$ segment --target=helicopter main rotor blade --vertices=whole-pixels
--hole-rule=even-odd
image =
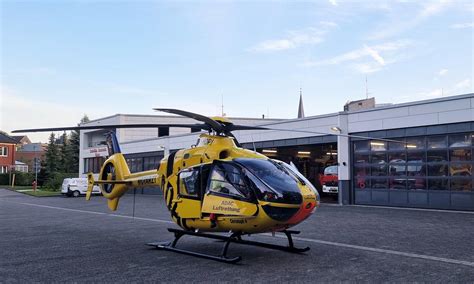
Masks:
[[[238,125],[230,124],[231,125],[226,125],[226,127],[225,127],[227,131],[231,131],[248,130],[265,130],[269,129],[265,127],[255,126]]]
[[[223,132],[225,129],[222,124],[208,117],[198,114],[182,110],[177,109],[159,108],[153,108],[153,110],[164,112],[181,115],[182,116],[195,119],[196,120],[203,122],[207,124],[213,129],[217,132]]]
[[[127,128],[149,128],[168,127],[187,128],[191,128],[205,130],[210,130],[209,126],[205,124],[108,124],[106,125],[84,126],[61,127],[49,128],[26,129],[16,130],[12,131],[12,133],[33,132],[45,132],[56,131],[77,130],[75,131],[84,130],[91,130],[98,129],[96,130],[104,129]]]
[[[313,131],[303,130],[289,129],[275,128],[261,127],[258,129],[265,130],[288,131],[289,132],[308,133],[313,134],[328,135],[345,137],[352,138],[356,138],[370,140],[376,140],[381,141],[398,143],[407,144],[406,142],[391,139],[381,138],[370,137],[357,135],[344,134],[336,133],[323,132]]]

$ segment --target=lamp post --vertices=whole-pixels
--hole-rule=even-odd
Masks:
[[[38,149],[36,149],[35,154],[35,159],[34,157],[35,165],[35,179],[36,183],[38,183],[37,179],[38,171],[38,159],[37,157],[38,153]],[[34,149],[37,148],[37,145],[35,145]]]

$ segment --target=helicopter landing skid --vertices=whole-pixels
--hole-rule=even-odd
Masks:
[[[301,232],[288,230],[282,231],[288,239],[288,246],[284,246],[246,240],[242,240],[242,233],[234,233],[230,236],[226,236],[206,233],[202,233],[169,228],[168,231],[174,233],[175,239],[171,242],[167,242],[163,243],[159,242],[149,243],[146,245],[152,246],[158,249],[176,252],[178,253],[195,256],[227,263],[237,263],[242,259],[240,256],[231,258],[227,257],[228,248],[231,242],[241,244],[257,246],[272,249],[280,250],[293,253],[302,253],[308,251],[310,247],[298,248],[293,245],[292,234],[298,234]],[[225,241],[221,254],[217,256],[176,248],[176,245],[179,239],[184,235],[188,235]]]

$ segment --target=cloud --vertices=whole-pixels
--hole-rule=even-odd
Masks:
[[[443,97],[463,94],[463,93],[471,91],[472,83],[471,79],[467,78],[458,82],[447,88],[438,88],[430,90],[426,90],[418,92],[411,96],[398,97],[398,102],[416,101],[417,100],[430,99]]]
[[[472,83],[470,79],[465,79],[461,81],[457,83],[456,83],[452,89],[452,91],[457,91],[466,90],[470,88],[471,88],[471,83]]]
[[[21,68],[10,70],[11,73],[32,76],[43,76],[54,75],[57,73],[55,69],[47,67],[33,67],[29,68]]]
[[[455,24],[454,24],[450,26],[453,29],[461,29],[472,28],[474,27],[474,23],[472,22],[469,23]]]
[[[100,115],[100,111],[92,107],[84,108],[78,105],[69,105],[49,102],[42,100],[34,100],[23,95],[11,89],[4,86],[0,86],[0,96],[3,101],[1,105],[0,114],[0,129],[9,132],[15,129],[50,127],[57,126],[72,126],[77,124],[86,112],[90,118]],[[50,133],[27,133],[28,137],[33,141],[47,142],[48,137]]]
[[[448,73],[448,69],[441,69],[438,73],[439,76],[443,76],[447,74]]]
[[[426,99],[439,97],[443,96],[444,92],[445,91],[441,88],[439,88],[429,91],[425,92],[421,92],[417,94],[419,96]]]
[[[406,31],[414,28],[429,18],[441,13],[445,10],[452,4],[453,0],[439,0],[435,1],[430,1],[420,2],[422,6],[421,8],[415,15],[408,18],[402,18],[399,16],[407,14],[400,10],[394,11],[394,19],[391,21],[380,27],[373,33],[367,39],[374,40],[379,40],[389,38],[400,34]]]
[[[279,40],[270,40],[264,41],[260,43],[251,49],[252,50],[256,52],[273,51],[279,51],[284,50],[291,49],[296,47],[296,43],[294,42],[290,39],[281,39]]]
[[[301,30],[288,31],[286,37],[278,39],[267,40],[263,41],[248,49],[248,51],[255,52],[271,52],[287,50],[297,48],[306,45],[315,45],[320,43],[324,41],[324,36],[328,33],[330,29],[337,27],[337,24],[333,22],[323,21],[316,27],[312,27]]]
[[[105,86],[106,90],[114,93],[126,95],[141,96],[154,96],[165,95],[164,93],[151,90],[144,89],[131,86],[115,84],[109,84]]]
[[[338,6],[338,4],[336,0],[329,0],[330,4],[334,6]]]
[[[324,26],[329,27],[335,27],[339,26],[334,22],[328,21],[320,21],[319,24],[324,27]]]
[[[383,69],[384,66],[394,63],[397,61],[395,54],[398,50],[403,49],[412,44],[412,42],[407,40],[399,40],[401,41],[387,42],[382,44],[370,46],[364,44],[364,47],[327,59],[316,61],[308,61],[302,64],[307,67],[334,65],[350,62],[357,62],[350,66],[357,71],[363,73],[372,73]],[[390,57],[388,60],[381,55],[381,53],[385,53]],[[373,61],[367,61],[366,58],[371,58]]]
[[[360,73],[366,74],[371,73],[377,72],[381,70],[382,70],[383,67],[379,65],[372,63],[357,63],[352,66],[353,69]]]
[[[426,18],[437,14],[443,11],[452,1],[453,0],[440,0],[438,1],[427,1],[427,2],[423,8],[418,14],[418,18]]]
[[[378,51],[366,45],[365,44],[364,48],[371,57],[381,65],[385,65],[385,61],[384,58],[381,57]]]

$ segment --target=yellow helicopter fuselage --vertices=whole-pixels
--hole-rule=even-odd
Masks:
[[[162,190],[166,205],[171,214],[173,221],[186,230],[200,230],[198,231],[257,233],[284,230],[297,224],[306,219],[319,205],[319,197],[316,191],[308,181],[300,178],[297,171],[278,161],[272,161],[260,153],[237,147],[232,137],[206,134],[202,134],[197,145],[191,148],[177,151],[162,159],[159,169],[135,173],[130,173],[124,157],[120,152],[109,157],[102,167],[99,177],[100,181],[94,181],[90,173],[89,184],[101,184],[102,193],[108,200],[109,208],[113,210],[117,208],[119,199],[129,188],[158,187]]]

